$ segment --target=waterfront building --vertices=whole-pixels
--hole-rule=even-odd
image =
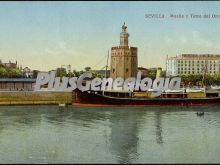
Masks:
[[[147,77],[148,71],[148,69],[143,67],[138,67],[138,73],[140,71],[142,73],[142,77]]]
[[[220,73],[220,55],[208,54],[182,54],[175,57],[170,57],[166,59],[166,75],[168,76],[185,75],[194,74],[192,75],[199,74],[204,74],[202,73],[211,74]]]
[[[35,83],[36,79],[24,78],[0,78],[0,91],[22,91],[20,90],[24,91],[33,90]]]
[[[14,63],[10,61],[7,63],[2,63],[3,66],[7,68],[17,68],[17,61]]]
[[[111,68],[110,77],[114,79],[118,77],[122,77],[122,78],[126,79],[129,77],[135,77],[137,73],[137,66],[138,62],[137,55],[137,47],[129,47],[128,43],[128,39],[129,35],[127,32],[127,27],[124,22],[122,27],[122,31],[120,34],[120,46],[111,48]]]

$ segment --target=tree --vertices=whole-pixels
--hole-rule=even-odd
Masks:
[[[73,71],[73,76],[75,77],[79,77],[80,75],[80,73],[78,71],[74,70]]]
[[[7,72],[5,68],[4,67],[0,67],[0,77],[2,78],[6,76]]]
[[[56,76],[59,77],[63,77],[67,75],[66,69],[64,68],[57,68],[56,71]]]
[[[22,76],[22,74],[20,70],[16,68],[8,68],[6,69],[7,73],[6,72],[7,77],[12,78],[21,78]]]
[[[87,72],[91,71],[91,67],[85,67],[85,71]]]
[[[38,72],[40,71],[36,70],[33,70],[33,78],[37,78]]]
[[[202,80],[204,85],[204,86],[219,85],[220,85],[220,74],[207,74],[205,75],[200,74],[196,75],[182,75],[180,76],[182,80],[182,85],[191,87],[196,86],[200,86],[201,88],[202,84]],[[203,77],[204,75],[204,79],[203,81]]]
[[[166,71],[162,71],[160,76],[164,78],[166,77]]]
[[[156,72],[158,71],[154,70],[149,70],[147,74],[147,78],[148,77],[152,79],[155,79],[156,77]]]

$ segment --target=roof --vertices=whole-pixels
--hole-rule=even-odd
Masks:
[[[36,79],[26,78],[0,78],[0,82],[36,82]]]
[[[218,54],[181,54],[174,57],[170,57],[166,59],[168,60],[172,60],[172,59],[176,60],[174,59],[185,60],[183,59],[188,60],[218,60],[220,59],[220,55]]]
[[[149,69],[142,67],[138,67],[138,70],[146,70],[147,71]]]

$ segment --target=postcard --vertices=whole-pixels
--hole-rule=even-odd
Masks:
[[[220,163],[220,144],[220,125],[219,121],[220,109],[220,2],[215,1],[93,1],[1,1],[0,6],[0,164],[38,163],[55,164],[64,163],[73,164],[77,163],[81,164],[100,163],[108,164],[159,163]]]

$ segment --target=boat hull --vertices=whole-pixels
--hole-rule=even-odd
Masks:
[[[196,98],[131,98],[124,98],[112,97],[91,93],[78,91],[73,95],[74,99],[73,105],[88,105],[107,106],[111,105],[130,106],[155,106],[159,105],[160,106],[169,106],[174,105],[183,106],[187,106],[206,105],[220,105],[220,97]]]

